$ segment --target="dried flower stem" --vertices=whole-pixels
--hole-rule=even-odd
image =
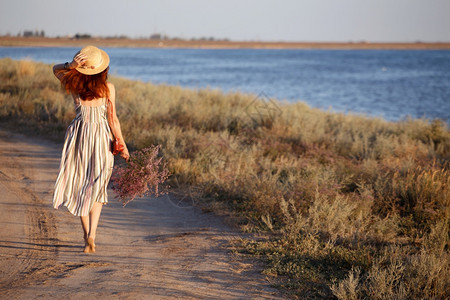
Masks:
[[[161,145],[146,148],[133,152],[127,164],[120,166],[115,166],[111,181],[113,185],[112,189],[116,193],[116,197],[124,206],[138,196],[151,195],[158,196],[162,194],[159,187],[169,176],[169,171],[166,163],[161,157],[157,158]]]

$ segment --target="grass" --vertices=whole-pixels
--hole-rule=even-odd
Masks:
[[[370,299],[443,299],[449,297],[449,283],[450,149],[450,133],[445,122],[438,120],[411,119],[395,122],[355,115],[338,114],[311,108],[304,103],[265,102],[252,95],[222,92],[210,89],[190,90],[175,86],[156,85],[114,77],[110,80],[116,85],[118,112],[126,140],[132,149],[140,149],[159,143],[171,173],[170,184],[176,191],[201,200],[204,209],[231,215],[242,230],[255,233],[254,238],[235,242],[240,253],[259,257],[266,262],[264,273],[271,277],[291,298]],[[66,127],[74,116],[71,98],[62,92],[48,65],[26,61],[2,59],[0,63],[0,120],[2,124],[62,140]]]

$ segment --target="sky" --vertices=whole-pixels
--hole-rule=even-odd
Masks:
[[[186,39],[208,37],[241,41],[247,40],[276,41],[333,42],[357,42],[361,41],[374,42],[450,42],[450,0],[153,0],[80,0],[76,1],[58,0],[0,0],[0,35],[10,34],[15,35],[26,30],[43,30],[47,36],[64,36],[85,33],[97,36],[117,36],[124,35],[134,38],[148,37],[154,33],[161,33],[171,37],[177,37]]]

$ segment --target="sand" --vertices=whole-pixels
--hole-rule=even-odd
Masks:
[[[84,39],[62,38],[22,37],[10,37],[4,36],[0,38],[0,46],[6,47],[10,46],[23,47],[82,47],[88,45],[94,45],[98,47],[118,47],[141,48],[194,48],[217,49],[321,49],[396,49],[400,50],[415,49],[450,49],[450,42],[434,43],[424,43],[420,42],[412,43],[379,43],[357,42],[291,42],[275,41],[271,42],[259,41],[240,41],[176,40],[129,39],[109,38],[94,38]]]
[[[250,299],[281,299],[279,292],[271,286],[270,280],[260,273],[261,267],[257,262],[233,252],[230,242],[245,235],[225,224],[223,219],[210,213],[203,213],[200,209],[185,201],[179,203],[168,195],[157,198],[143,198],[137,199],[124,208],[113,197],[113,192],[109,191],[110,202],[103,209],[96,240],[97,250],[94,254],[83,254],[83,238],[79,218],[71,215],[64,207],[56,210],[51,207],[53,187],[57,175],[62,145],[44,140],[11,133],[0,129],[0,207],[1,211],[0,226],[0,299],[33,299],[38,298],[77,299],[94,296],[103,299]]]

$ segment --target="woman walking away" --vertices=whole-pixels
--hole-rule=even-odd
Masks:
[[[84,252],[89,253],[95,252],[95,243],[96,231],[103,204],[107,204],[107,186],[110,179],[114,163],[114,157],[111,151],[112,137],[112,131],[124,149],[120,156],[128,161],[129,153],[122,135],[119,121],[115,112],[115,92],[114,85],[107,82],[107,78],[109,67],[109,56],[105,51],[93,46],[87,46],[80,50],[74,57],[72,63],[58,64],[53,67],[54,74],[60,81],[65,90],[72,95],[77,115],[68,127],[66,132],[59,173],[56,181],[53,202],[53,207],[57,209],[60,205],[65,205],[73,215],[80,216],[84,235],[85,245]],[[107,117],[108,105],[112,112],[112,120]]]

